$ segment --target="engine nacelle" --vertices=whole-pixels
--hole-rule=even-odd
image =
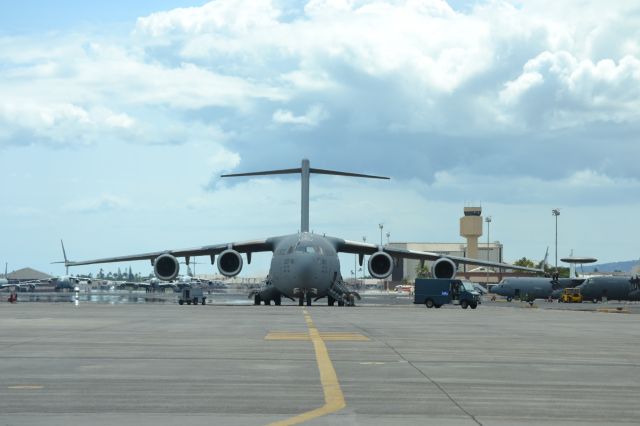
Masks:
[[[387,277],[392,274],[393,268],[393,261],[392,257],[388,254],[382,251],[378,251],[370,256],[368,263],[368,269],[372,277],[379,279],[383,279]]]
[[[154,264],[154,273],[157,278],[164,281],[170,281],[177,277],[179,273],[179,262],[177,258],[170,254],[162,254],[155,259]]]
[[[452,279],[455,277],[457,270],[457,265],[451,260],[447,258],[442,258],[432,263],[432,275],[434,278],[445,279]]]
[[[232,277],[237,275],[241,272],[243,265],[243,260],[240,254],[236,251],[232,249],[227,249],[221,253],[218,257],[217,262],[217,268],[221,274],[227,277]]]

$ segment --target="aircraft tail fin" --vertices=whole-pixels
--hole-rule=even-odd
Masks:
[[[64,261],[60,261],[52,262],[53,264],[62,263],[65,265],[65,271],[66,275],[69,275],[69,263],[70,263],[67,257],[63,241],[61,238],[61,244]]]
[[[549,248],[547,245],[547,247],[544,258],[542,262],[541,268],[543,269],[547,269],[548,267],[548,262]]]
[[[301,232],[309,232],[309,177],[311,173],[330,175],[379,179],[390,179],[389,177],[370,175],[348,172],[337,171],[324,169],[311,168],[310,163],[308,159],[303,159],[300,168],[273,170],[255,172],[221,175],[221,177],[230,177],[253,176],[266,175],[289,174],[301,174]]]

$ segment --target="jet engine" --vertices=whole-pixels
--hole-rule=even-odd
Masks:
[[[178,275],[179,271],[179,263],[177,258],[170,254],[166,253],[157,257],[154,262],[154,272],[157,278],[161,280],[167,281],[171,281]]]
[[[221,253],[218,257],[217,261],[217,265],[219,272],[223,275],[227,277],[232,277],[237,275],[241,272],[243,265],[243,261],[241,255],[236,251],[232,249],[227,249]]]
[[[379,279],[387,278],[392,273],[393,269],[393,261],[392,257],[388,254],[382,251],[378,251],[370,256],[368,263],[368,269],[372,277]]]
[[[442,258],[432,263],[432,275],[434,278],[447,279],[452,279],[455,277],[457,269],[457,265],[451,260],[447,258]]]

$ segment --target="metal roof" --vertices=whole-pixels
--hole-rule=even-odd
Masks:
[[[53,277],[49,275],[31,268],[23,268],[9,273],[8,273],[6,278],[10,280],[17,280],[21,281],[28,280],[47,280]]]

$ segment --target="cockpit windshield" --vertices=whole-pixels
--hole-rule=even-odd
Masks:
[[[314,254],[323,254],[323,253],[322,247],[318,245],[302,242],[301,242],[296,245],[295,252],[300,252]]]
[[[475,289],[471,283],[465,282],[464,281],[463,286],[466,291],[475,291]]]

